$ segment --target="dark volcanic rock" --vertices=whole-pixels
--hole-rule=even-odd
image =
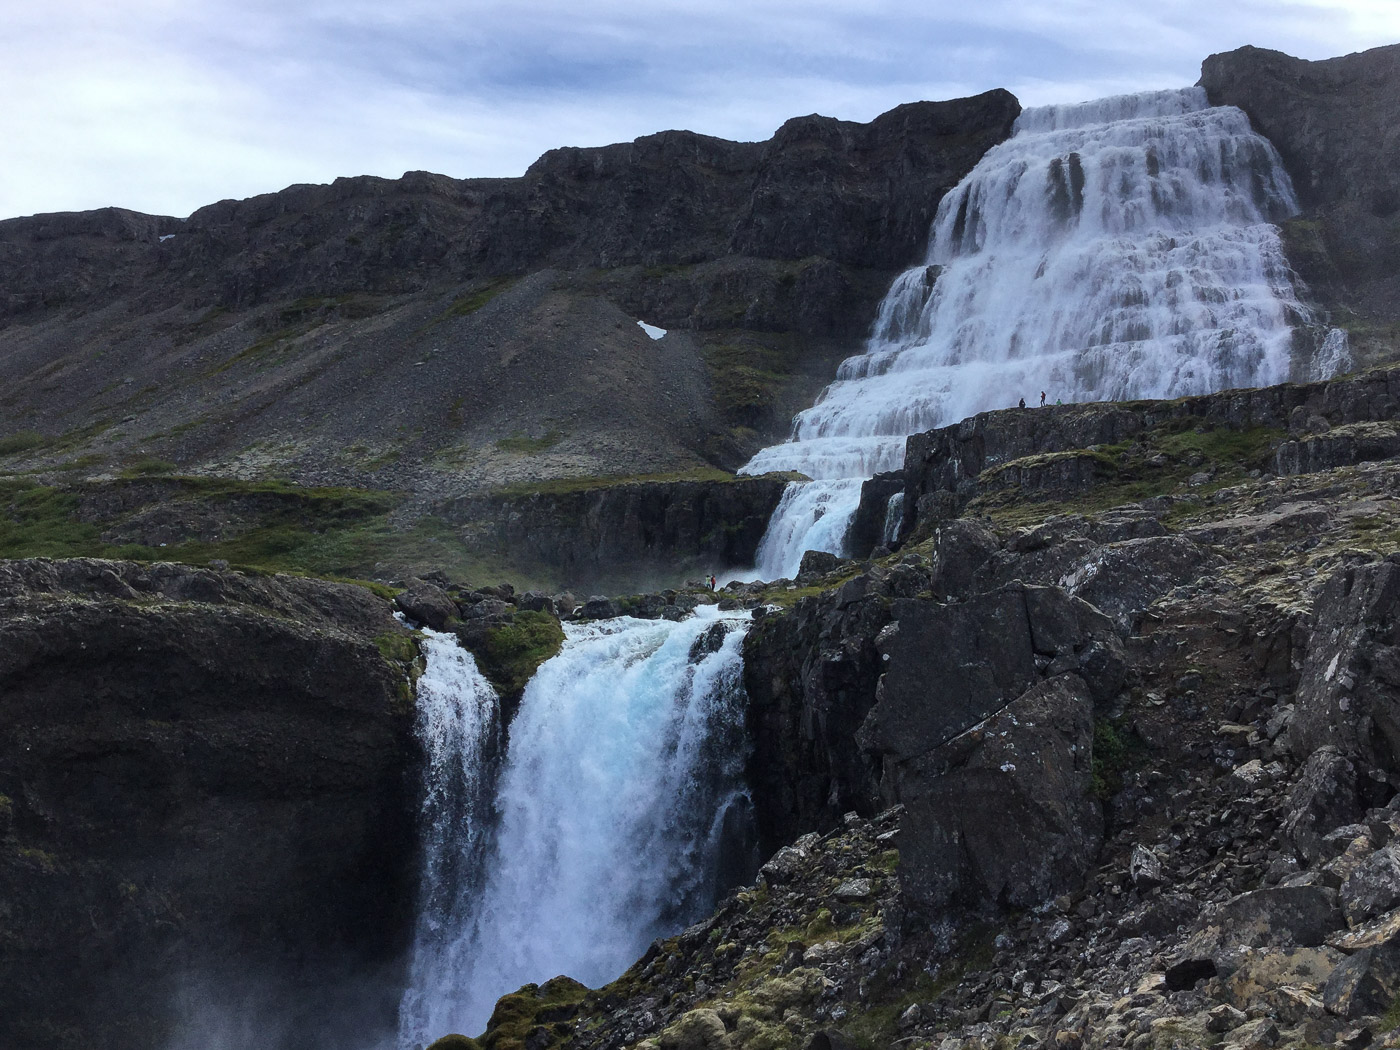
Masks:
[[[1400,773],[1400,633],[1400,566],[1387,561],[1338,572],[1327,584],[1317,600],[1314,626],[1298,690],[1296,710],[1288,733],[1294,753],[1306,756],[1324,745],[1333,745],[1346,757],[1360,760],[1365,767]]]
[[[0,900],[5,901],[5,950],[0,955],[0,1044],[55,1047],[54,1032],[83,1033],[83,1045],[123,1048],[162,1045],[183,997],[213,1012],[225,1007],[254,1025],[269,1012],[291,1026],[293,1045],[337,1045],[357,1030],[383,1030],[394,1022],[396,969],[412,919],[415,799],[409,772],[417,761],[404,665],[385,661],[375,639],[394,635],[399,648],[413,649],[385,603],[358,587],[282,577],[253,577],[165,564],[24,561],[0,563],[0,790],[14,823],[0,847]]]
[[[1033,906],[1078,885],[1103,834],[1100,807],[1090,790],[1094,697],[1113,697],[1123,682],[1122,652],[1110,622],[1086,604],[1055,589],[1012,586],[953,605],[901,600],[892,610],[897,624],[882,635],[880,649],[886,658],[876,704],[860,730],[859,744],[882,760],[881,793],[886,802],[904,804],[910,813],[900,840],[905,886],[912,898],[938,914],[954,903],[978,909]]]
[[[456,499],[441,508],[444,518],[471,526],[474,545],[528,563],[544,564],[574,587],[609,586],[616,590],[639,589],[659,579],[677,579],[688,573],[751,565],[768,520],[788,482],[783,476],[769,475],[721,481],[630,482],[582,488],[572,491]]]

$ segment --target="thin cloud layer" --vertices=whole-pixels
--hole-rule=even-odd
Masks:
[[[127,0],[123,4],[60,0],[7,13],[0,22],[0,134],[7,146],[0,170],[0,217],[112,205],[179,216],[211,201],[359,174],[392,176],[421,168],[460,177],[516,175],[548,147],[616,142],[675,126],[735,139],[765,139],[786,117],[814,112],[863,121],[905,101],[954,97],[1005,86],[1031,105],[1193,83],[1205,55],[1249,43],[1318,59],[1400,40],[1400,8],[1391,0],[1159,0],[1148,8],[1106,0],[922,0],[874,0],[858,7],[833,0],[676,0],[643,5],[633,0],[592,0],[586,9],[556,0],[404,0],[391,4],[361,0]]]

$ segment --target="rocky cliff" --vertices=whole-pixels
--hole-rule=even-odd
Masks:
[[[222,1046],[240,1031],[262,1032],[263,1046],[340,1046],[353,1035],[393,1029],[401,960],[415,896],[416,747],[408,675],[415,650],[385,601],[358,587],[296,579],[224,574],[169,564],[36,560],[0,562],[0,903],[0,1043],[11,1048],[152,1048],[178,1029]]]

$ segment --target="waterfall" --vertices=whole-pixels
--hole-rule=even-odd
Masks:
[[[417,926],[409,971],[409,983],[400,1005],[401,1045],[412,1047],[433,1040],[421,1037],[434,1014],[436,1003],[456,995],[455,977],[466,964],[457,932],[469,921],[479,889],[490,818],[492,787],[490,758],[499,743],[499,699],[469,653],[458,646],[454,635],[423,629],[426,667],[416,686],[416,731],[425,755],[421,825],[423,852]]]
[[[798,471],[814,479],[786,494],[760,547],[758,574],[765,579],[793,575],[807,548],[838,552],[860,497],[857,479],[902,466],[904,437],[990,409],[1037,404],[1042,390],[1050,403],[1172,397],[1281,382],[1289,377],[1294,334],[1315,321],[1298,297],[1275,223],[1298,212],[1293,190],[1274,147],[1252,131],[1242,110],[1208,105],[1203,89],[1191,88],[1026,110],[1009,139],[988,152],[971,173],[939,202],[926,261],[898,277],[882,304],[864,353],[846,360],[816,404],[796,417],[789,441],[760,451],[741,472]],[[1308,379],[1337,371],[1346,361],[1344,335],[1330,334]]]
[[[401,1017],[400,1048],[410,1050],[448,1032],[482,1032],[498,996],[563,973],[596,987],[619,975],[657,937],[675,932],[712,909],[734,857],[735,824],[746,828],[750,813],[741,775],[745,753],[740,647],[748,622],[747,613],[723,613],[703,606],[684,621],[616,619],[565,625],[565,646],[530,680],[513,723],[495,797],[496,824],[479,885],[464,911],[442,922],[425,966],[417,966]]]

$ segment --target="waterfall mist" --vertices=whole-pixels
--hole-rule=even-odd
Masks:
[[[1209,107],[1203,89],[1189,88],[1025,111],[1012,137],[992,150],[938,205],[926,261],[898,278],[883,301],[865,352],[844,362],[817,404],[796,416],[790,441],[760,451],[742,472],[799,471],[816,480],[794,485],[772,520],[759,552],[759,577],[794,576],[805,549],[839,552],[859,497],[859,479],[902,466],[904,437],[991,409],[1037,404],[1042,390],[1050,403],[1175,397],[1235,387],[1268,385],[1290,379],[1295,332],[1317,324],[1296,290],[1275,223],[1298,212],[1293,190],[1275,150],[1235,107]],[[1344,335],[1329,333],[1304,379],[1333,374],[1346,362]]]

